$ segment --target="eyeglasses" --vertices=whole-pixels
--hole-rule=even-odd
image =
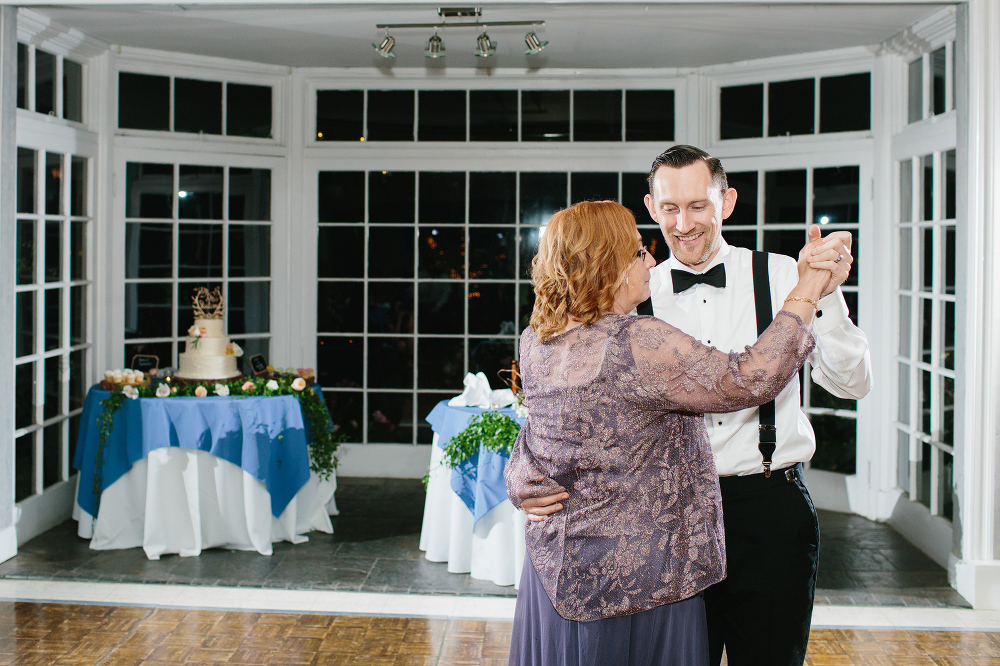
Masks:
[[[647,248],[644,246],[638,250],[636,254],[636,258],[644,262],[645,262],[648,252]]]

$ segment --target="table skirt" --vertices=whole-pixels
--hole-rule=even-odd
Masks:
[[[452,470],[440,464],[442,454],[436,433],[431,450],[430,470],[419,546],[428,561],[448,563],[447,570],[452,573],[468,573],[474,578],[491,581],[498,585],[517,585],[520,581],[525,551],[524,528],[526,517],[506,500],[492,509],[475,524],[472,513],[451,487]]]
[[[75,502],[73,516],[78,522],[78,535],[91,540],[90,547],[98,550],[143,547],[148,558],[155,561],[163,554],[176,553],[182,556],[198,556],[203,549],[215,547],[256,551],[264,555],[272,554],[272,542],[284,540],[299,543],[309,540],[303,533],[315,530],[332,533],[333,529],[329,516],[337,514],[334,496],[336,481],[334,474],[325,482],[312,472],[308,481],[276,519],[272,514],[270,496],[263,483],[236,465],[203,451],[176,447],[164,447],[151,451],[148,456],[134,463],[128,472],[103,491],[96,520]]]

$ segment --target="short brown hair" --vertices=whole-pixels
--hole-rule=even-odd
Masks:
[[[571,317],[588,325],[596,322],[601,315],[611,310],[615,295],[627,270],[636,257],[635,218],[629,209],[614,201],[583,201],[553,215],[539,240],[538,252],[532,261],[532,279],[534,287],[535,301],[530,323],[540,342],[544,342],[565,327]]]
[[[683,144],[679,144],[669,148],[654,159],[647,179],[651,195],[653,192],[653,182],[657,171],[664,166],[671,168],[680,168],[688,166],[699,161],[704,161],[708,168],[713,180],[713,184],[717,186],[720,192],[724,194],[728,188],[727,176],[720,160],[711,156],[706,152],[696,147]]]

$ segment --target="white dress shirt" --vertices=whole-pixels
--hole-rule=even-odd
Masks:
[[[719,251],[702,273],[720,264],[725,264],[726,288],[698,284],[679,294],[674,294],[670,269],[695,272],[672,257],[652,269],[650,283],[654,315],[705,343],[723,351],[740,351],[757,341],[757,332],[752,270],[752,252],[744,248],[730,246],[723,240]],[[872,387],[871,366],[867,338],[850,320],[846,302],[840,288],[818,301],[819,313],[811,327],[817,345],[809,357],[813,381],[840,398],[857,399],[864,397]],[[758,410],[754,408],[726,414],[706,414],[705,418],[719,476],[753,474],[763,472],[762,458],[758,448]],[[777,446],[772,458],[772,469],[779,469],[810,460],[815,450],[815,437],[809,420],[800,408],[799,378],[797,374],[776,399]],[[768,264],[773,314],[781,310],[785,298],[798,282],[796,261],[784,255],[769,254]]]

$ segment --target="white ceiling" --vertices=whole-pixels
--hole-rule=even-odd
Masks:
[[[447,58],[435,66],[459,67],[578,68],[690,67],[880,43],[944,6],[937,4],[668,4],[629,4],[623,3],[549,4],[533,2],[518,4],[480,2],[484,21],[543,19],[547,23],[536,32],[551,44],[538,56],[524,56],[524,27],[489,28],[490,38],[500,44],[494,59],[474,58],[475,29],[448,28],[441,32],[447,49]],[[34,5],[32,9],[107,43],[291,66],[334,67],[424,67],[429,61],[422,56],[431,29],[394,29],[396,59],[388,63],[376,54],[370,44],[383,38],[375,23],[438,22],[437,3],[415,4],[249,5]],[[474,4],[447,2],[446,7]]]

